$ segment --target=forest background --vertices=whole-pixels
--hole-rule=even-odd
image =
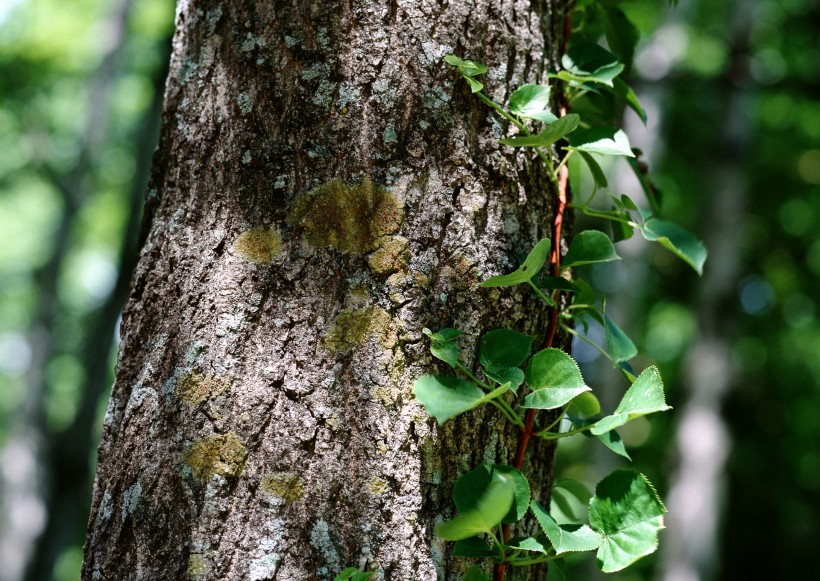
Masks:
[[[637,367],[657,363],[667,383],[667,399],[677,410],[647,422],[637,421],[623,434],[636,463],[657,485],[670,510],[660,552],[612,579],[741,579],[763,570],[772,578],[798,578],[814,568],[814,553],[820,542],[820,324],[816,316],[820,291],[820,7],[816,0],[691,0],[674,7],[655,0],[629,0],[621,5],[643,33],[630,80],[649,115],[646,127],[629,111],[623,122],[635,146],[644,150],[667,212],[706,242],[711,254],[703,280],[669,254],[634,239],[618,245],[624,261],[593,266],[588,276],[605,293],[624,291],[607,309],[637,342],[642,355]],[[0,0],[0,563],[0,581],[25,579],[65,581],[78,579],[101,419],[113,378],[118,318],[134,263],[141,205],[156,139],[174,15],[171,0],[23,0]],[[580,442],[568,441],[559,447],[559,475],[600,478],[613,468],[614,457],[573,454]],[[612,370],[582,343],[573,349],[590,381]],[[639,197],[639,187],[624,163],[613,191]],[[582,561],[577,578],[595,578]]]

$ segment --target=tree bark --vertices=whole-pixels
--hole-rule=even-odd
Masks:
[[[348,565],[374,570],[380,579],[454,579],[466,565],[432,534],[436,522],[453,514],[449,495],[455,477],[482,462],[510,462],[518,437],[493,410],[480,411],[438,428],[411,395],[413,379],[436,368],[420,329],[453,326],[463,330],[463,361],[470,362],[480,333],[501,324],[535,334],[543,333],[545,314],[526,291],[478,289],[485,276],[510,271],[538,239],[548,235],[555,194],[531,157],[496,145],[506,130],[440,60],[451,52],[488,63],[487,92],[504,101],[511,87],[540,80],[557,59],[564,25],[562,1],[530,0],[271,2],[182,0],[179,7],[161,140],[146,201],[145,238],[123,322],[117,377],[105,418],[82,579],[327,579]],[[553,448],[541,444],[525,467],[540,479],[539,499],[548,495]]]

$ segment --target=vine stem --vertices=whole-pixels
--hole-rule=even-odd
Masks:
[[[549,260],[552,276],[560,276],[561,249],[560,244],[563,227],[564,214],[570,201],[568,188],[569,180],[569,170],[566,164],[559,164],[557,184],[558,200],[552,224],[553,242]],[[533,434],[533,429],[536,409],[528,409],[525,418],[514,461],[514,468],[521,470],[528,446]],[[544,348],[552,347],[555,340],[559,319],[559,306],[555,300],[556,304],[551,310]],[[571,29],[571,17],[576,0],[571,0],[567,3],[564,18],[564,28],[561,54],[566,53]],[[493,581],[504,581],[506,569],[509,564],[506,560],[494,567]],[[564,90],[560,91],[562,101],[560,107],[561,116],[566,116],[569,106]],[[505,545],[510,536],[510,524],[502,525],[501,542]],[[551,159],[547,164],[551,174],[551,182],[555,184],[555,170]],[[553,300],[557,297],[558,291],[553,291],[552,296]],[[539,156],[544,157],[539,148]]]
[[[559,276],[561,268],[561,249],[560,242],[563,230],[563,220],[568,204],[569,194],[568,190],[569,176],[569,170],[566,164],[560,164],[558,170],[558,200],[552,224],[553,244],[550,252],[549,263],[552,276]],[[524,421],[513,464],[519,472],[522,468],[527,449],[534,432],[535,409],[528,409]],[[555,299],[558,291],[553,291],[552,301],[557,305],[551,309],[549,323],[543,348],[548,348],[553,346],[559,325],[559,308]],[[496,565],[494,573],[494,581],[504,581],[505,573],[508,563],[506,561]],[[502,542],[506,543],[510,535],[510,524],[504,524],[502,528]],[[561,107],[561,116],[567,115],[567,109],[565,105]]]

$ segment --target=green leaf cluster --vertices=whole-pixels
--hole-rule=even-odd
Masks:
[[[436,535],[446,540],[455,541],[454,555],[468,558],[489,558],[495,563],[505,562],[513,566],[523,566],[554,561],[572,553],[596,551],[598,566],[605,572],[619,571],[657,549],[658,531],[663,528],[663,516],[666,511],[654,488],[644,475],[632,470],[618,469],[596,485],[595,495],[591,497],[580,483],[565,480],[555,488],[556,502],[568,504],[569,499],[589,515],[583,515],[572,508],[570,522],[560,522],[539,503],[531,498],[530,486],[525,476],[513,467],[504,465],[481,465],[458,478],[453,490],[453,498],[458,514],[436,526]],[[530,511],[540,529],[535,536],[515,537],[505,541],[500,533],[500,525],[517,523]],[[482,571],[475,567],[464,578],[486,579]]]
[[[412,387],[416,398],[440,424],[487,403],[494,406],[506,420],[524,429],[523,414],[529,419],[539,410],[558,410],[556,420],[534,432],[536,437],[552,440],[579,434],[596,439],[617,455],[630,458],[617,430],[634,419],[668,410],[659,369],[651,365],[638,374],[629,363],[638,353],[636,345],[606,311],[606,298],[598,296],[584,280],[576,277],[586,266],[620,260],[615,244],[637,233],[667,249],[701,274],[706,258],[706,248],[693,234],[661,216],[661,198],[637,149],[632,148],[627,134],[613,122],[628,107],[646,123],[646,113],[625,78],[633,63],[639,31],[612,0],[579,0],[574,7],[573,35],[559,70],[548,74],[549,84],[523,84],[513,91],[506,107],[486,96],[476,76],[487,73],[487,66],[449,54],[444,61],[457,68],[475,95],[509,123],[510,135],[499,140],[499,144],[522,149],[541,161],[556,192],[564,165],[570,170],[570,183],[579,184],[578,174],[585,166],[594,188],[586,197],[576,187],[574,209],[609,224],[611,235],[600,229],[583,230],[572,239],[563,258],[546,238],[539,241],[516,270],[487,278],[480,286],[484,288],[528,287],[552,311],[563,331],[590,343],[612,362],[630,384],[616,408],[606,413],[571,355],[550,345],[533,353],[534,337],[508,328],[494,329],[478,338],[475,361],[463,361],[458,343],[462,335],[457,329],[423,330],[430,340],[430,353],[451,368],[453,375],[422,375]],[[599,482],[591,496],[581,484],[570,481],[556,482],[549,510],[531,498],[531,487],[525,475],[511,465],[482,465],[463,475],[455,484],[453,496],[457,514],[437,526],[436,535],[455,542],[454,555],[520,566],[555,561],[570,553],[594,551],[603,572],[619,571],[656,549],[665,509],[646,476],[631,470],[617,470]],[[603,205],[594,201],[599,192],[610,187],[599,156],[625,160],[634,171],[651,209],[642,209],[627,195],[609,193]],[[536,535],[506,539],[503,526],[513,525],[529,514],[539,525]],[[556,116],[552,96],[558,90],[574,112]],[[600,325],[604,333],[603,345],[589,340],[589,325]],[[471,580],[489,579],[480,567],[471,567],[463,578]],[[607,49],[598,43],[605,37]]]

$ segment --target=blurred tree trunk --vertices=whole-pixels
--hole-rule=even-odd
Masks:
[[[721,566],[731,569],[732,563],[721,564],[719,535],[725,504],[727,482],[726,465],[731,448],[730,433],[722,412],[724,401],[738,377],[730,353],[736,337],[735,311],[732,307],[741,270],[743,239],[738,235],[746,218],[747,183],[744,175],[750,146],[754,142],[751,110],[752,92],[748,68],[750,35],[753,21],[752,5],[748,0],[737,0],[731,4],[733,17],[727,28],[727,42],[730,48],[730,60],[724,74],[717,80],[723,107],[716,112],[714,125],[716,138],[712,149],[714,194],[707,197],[704,223],[700,233],[709,249],[709,261],[698,294],[693,297],[692,309],[697,313],[699,336],[687,355],[683,371],[686,399],[679,412],[675,433],[675,465],[670,481],[666,540],[662,545],[659,579],[666,581],[706,581],[720,578]]]
[[[325,579],[347,566],[378,569],[384,579],[452,579],[462,566],[431,533],[436,520],[449,514],[453,478],[481,461],[509,462],[518,438],[492,410],[437,428],[410,395],[413,378],[434,368],[420,329],[453,325],[467,332],[462,346],[469,357],[482,330],[503,324],[536,333],[544,313],[524,292],[488,292],[476,286],[485,276],[514,268],[516,253],[523,253],[548,232],[554,195],[527,156],[501,151],[495,140],[505,130],[440,60],[451,51],[489,64],[488,92],[503,101],[509,87],[538,80],[557,59],[563,31],[563,2],[548,0],[287,3],[238,0],[216,4],[193,0],[180,3],[160,144],[147,197],[144,242],[124,317],[117,377],[105,419],[83,570],[83,579]],[[537,498],[547,495],[553,448],[543,445],[532,454],[543,485]]]

